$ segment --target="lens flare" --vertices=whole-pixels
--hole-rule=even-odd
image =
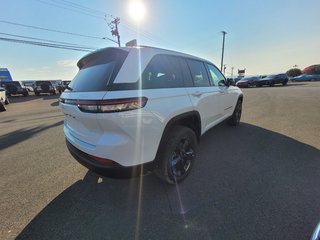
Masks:
[[[135,21],[139,22],[144,18],[146,13],[146,9],[145,6],[141,0],[131,0],[129,4],[129,13],[132,19],[136,20]]]

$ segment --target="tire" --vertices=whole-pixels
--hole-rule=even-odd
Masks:
[[[274,85],[273,81],[272,83],[271,81],[269,84],[270,87],[273,87]]]
[[[26,97],[30,94],[27,92],[26,92],[22,95],[25,97]]]
[[[172,127],[175,128],[171,131],[165,140],[165,144],[162,146],[160,146],[160,152],[157,157],[157,162],[158,164],[155,169],[154,172],[158,177],[167,183],[171,184],[175,184],[185,179],[189,173],[194,163],[196,157],[197,139],[196,135],[193,130],[187,127],[177,125]]]
[[[35,90],[35,95],[38,96],[40,95],[40,93],[36,91]]]
[[[5,105],[8,105],[10,103],[8,98],[6,98],[4,102]]]
[[[288,85],[287,84],[286,80],[285,82],[282,82],[283,87],[284,86]]]
[[[0,112],[5,111],[6,111],[6,109],[4,104],[1,100],[0,103]]]
[[[242,101],[240,98],[237,102],[235,109],[232,115],[228,121],[228,124],[232,126],[236,126],[239,125],[241,117],[242,111]]]

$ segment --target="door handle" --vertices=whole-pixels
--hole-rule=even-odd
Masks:
[[[199,97],[203,94],[201,92],[197,91],[191,94],[195,97]]]

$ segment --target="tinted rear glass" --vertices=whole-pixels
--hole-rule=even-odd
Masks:
[[[142,75],[142,89],[165,88],[172,88],[183,87],[183,78],[180,66],[179,58],[167,55],[156,55],[150,62],[144,71]]]
[[[51,82],[47,81],[37,81],[35,84],[35,85],[40,86],[43,84],[50,85],[52,85]]]
[[[1,83],[1,86],[13,85],[17,86],[21,86],[19,82],[13,81],[11,82],[5,82]]]
[[[205,67],[204,63],[199,61],[193,60],[187,60],[191,73],[193,79],[194,85],[194,86],[199,87],[203,87],[210,86],[208,75]]]
[[[118,49],[108,49],[103,51],[92,54],[85,57],[79,61],[78,65],[80,69],[75,77],[69,85],[73,92],[87,92],[102,91],[106,91],[109,84],[113,82],[125,59],[128,54],[126,51]]]

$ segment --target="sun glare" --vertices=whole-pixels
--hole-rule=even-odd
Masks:
[[[141,0],[131,0],[129,4],[129,13],[132,19],[136,20],[134,21],[140,22],[144,17],[146,13],[146,10],[145,6]]]

